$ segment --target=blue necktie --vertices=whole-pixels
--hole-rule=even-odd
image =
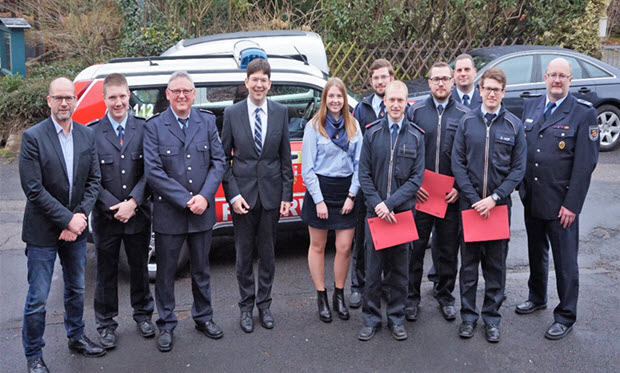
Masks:
[[[463,105],[468,106],[468,108],[470,104],[469,99],[470,99],[468,95],[466,94],[465,93],[462,97],[462,101]]]
[[[391,131],[392,137],[392,148],[394,148],[396,141],[396,140],[398,133],[398,124],[395,123],[391,126],[392,132]]]
[[[438,105],[437,108],[439,115],[443,115],[442,114],[444,110],[444,109],[443,105]]]
[[[255,111],[255,121],[254,140],[256,148],[259,154],[261,154],[262,150],[262,123],[260,115],[261,109],[262,108],[257,108]]]
[[[124,132],[124,128],[119,124],[117,128],[118,134],[118,139],[119,137],[121,148],[123,144]]]
[[[557,105],[556,104],[555,102],[549,102],[546,107],[545,109],[544,116],[545,121],[551,116],[553,108]]]
[[[189,118],[179,118],[178,120],[182,125],[182,130],[184,135],[186,134],[186,130],[188,126],[188,122]]]
[[[385,117],[385,106],[384,101],[381,101],[380,104],[380,109],[378,117],[378,119],[381,119]]]
[[[486,120],[486,124],[489,125],[490,125],[494,118],[495,118],[496,114],[492,113],[486,113],[485,116]]]

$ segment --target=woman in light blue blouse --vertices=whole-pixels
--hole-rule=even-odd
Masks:
[[[301,218],[308,226],[310,238],[308,261],[312,279],[317,290],[319,317],[323,322],[331,322],[332,318],[324,282],[324,253],[329,230],[335,230],[336,238],[335,242],[336,252],[334,263],[335,290],[333,296],[333,309],[343,321],[349,319],[349,313],[345,304],[343,291],[350,262],[351,248],[357,216],[356,211],[355,196],[359,189],[358,166],[362,144],[362,134],[356,119],[350,114],[347,99],[346,89],[340,78],[331,78],[326,84],[321,99],[321,105],[318,112],[305,128],[302,149],[302,176],[307,188],[301,213]]]

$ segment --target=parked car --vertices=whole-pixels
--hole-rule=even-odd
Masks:
[[[552,59],[563,56],[571,65],[573,70],[573,79],[569,90],[577,97],[591,102],[598,112],[598,122],[600,130],[601,146],[601,151],[610,151],[620,144],[620,70],[601,61],[568,49],[544,46],[515,45],[481,48],[467,52],[473,57],[478,73],[476,80],[477,85],[483,72],[490,67],[499,67],[506,73],[507,79],[506,93],[503,101],[508,109],[520,118],[522,114],[525,99],[545,95],[545,85],[544,80],[545,68]],[[417,101],[427,96],[428,92],[415,91],[410,94],[410,101]],[[454,66],[453,60],[450,65]]]

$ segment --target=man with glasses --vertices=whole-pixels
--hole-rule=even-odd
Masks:
[[[409,265],[409,284],[405,312],[405,316],[408,321],[416,321],[419,311],[420,289],[423,272],[424,255],[428,245],[429,238],[434,226],[436,234],[435,244],[432,248],[433,261],[439,278],[436,297],[443,317],[450,321],[455,319],[456,313],[452,291],[454,290],[457,272],[459,241],[459,221],[457,200],[460,194],[455,186],[445,198],[448,206],[444,219],[419,211],[414,212],[419,239],[413,243]],[[412,122],[420,126],[424,131],[425,153],[425,169],[444,175],[453,176],[451,165],[451,154],[454,137],[460,118],[471,110],[459,103],[450,93],[453,85],[452,68],[444,62],[435,62],[429,72],[428,83],[432,94],[425,100],[417,103],[409,108],[407,117]],[[417,193],[417,202],[425,202],[429,196],[428,191],[421,187]]]
[[[463,116],[460,122],[455,136],[451,159],[452,170],[460,190],[460,210],[475,209],[485,220],[496,205],[507,205],[510,220],[511,193],[521,181],[525,172],[526,156],[526,145],[523,127],[520,120],[504,108],[502,102],[505,92],[506,78],[504,72],[498,68],[488,68],[481,77],[481,88],[482,105],[477,109]],[[460,286],[462,323],[459,329],[459,335],[463,338],[472,338],[479,314],[476,304],[476,296],[478,280],[478,269],[481,264],[485,283],[484,300],[481,315],[486,325],[485,334],[487,341],[493,343],[499,342],[500,338],[499,326],[501,319],[500,309],[504,296],[508,239],[463,243],[461,250]]]
[[[554,310],[554,322],[546,332],[545,337],[554,341],[565,337],[571,330],[576,318],[579,281],[578,254],[579,232],[578,227],[579,217],[589,186],[592,173],[597,163],[599,148],[599,131],[596,111],[589,102],[574,97],[569,91],[572,75],[572,69],[568,61],[560,57],[551,61],[547,67],[545,76],[546,96],[526,101],[523,116],[523,124],[527,138],[527,167],[520,193],[524,206],[525,221],[528,238],[528,251],[530,270],[528,299],[514,309],[517,314],[527,314],[546,308],[549,259],[549,245],[553,253],[558,295],[560,302]]]
[[[191,313],[198,331],[215,340],[224,336],[221,328],[214,322],[211,300],[209,257],[213,226],[216,221],[215,194],[223,178],[225,159],[215,122],[215,115],[191,107],[197,94],[194,85],[188,72],[176,71],[169,79],[166,94],[170,107],[162,113],[152,117],[146,122],[144,138],[145,175],[153,193],[153,230],[155,234],[156,260],[157,268],[155,294],[159,317],[157,324],[159,331],[157,346],[161,352],[171,351],[173,344],[173,331],[176,327],[174,283],[178,259],[183,242],[187,241],[190,259],[190,271],[192,279],[192,292],[194,301]]]
[[[84,333],[83,313],[85,281],[87,218],[95,204],[100,185],[100,170],[97,161],[94,132],[71,119],[76,103],[74,87],[69,79],[63,77],[52,80],[46,102],[52,111],[49,118],[24,131],[19,159],[19,168],[21,184],[27,199],[23,221],[22,239],[26,244],[29,287],[24,309],[22,340],[29,372],[49,372],[42,357],[43,339],[46,314],[45,308],[51,285],[56,255],[60,258],[63,272],[65,317],[64,322],[69,348],[85,356],[96,357],[104,355],[106,350],[91,341]]]
[[[456,86],[452,88],[452,95],[454,99],[473,110],[479,107],[482,102],[479,89],[474,85],[477,72],[473,58],[468,54],[461,54],[455,59],[454,68],[454,73]]]

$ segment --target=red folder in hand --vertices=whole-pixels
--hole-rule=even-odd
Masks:
[[[444,175],[427,170],[425,170],[421,187],[429,193],[427,201],[423,202],[417,201],[416,206],[416,210],[444,219],[448,205],[445,199],[446,195],[452,191],[455,178],[451,176]]]
[[[412,210],[394,214],[396,218],[396,223],[389,223],[379,217],[367,219],[375,250],[379,250],[387,248],[409,242],[414,241],[418,239],[418,232],[414,220]]]
[[[490,210],[488,219],[484,219],[476,210],[472,209],[462,211],[463,234],[465,242],[476,242],[498,240],[510,238],[510,232],[507,205],[499,205]]]

